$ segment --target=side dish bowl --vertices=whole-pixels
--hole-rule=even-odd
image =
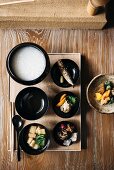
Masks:
[[[101,105],[96,99],[95,92],[96,94],[97,88],[101,83],[105,83],[106,81],[110,81],[113,85],[114,83],[114,75],[113,75],[102,74],[98,75],[92,79],[87,88],[86,92],[87,100],[90,106],[96,110],[97,111],[101,113],[108,113],[106,114],[114,113],[114,103],[112,104],[108,104],[108,103],[105,105]]]
[[[68,146],[72,145],[72,144],[77,142],[78,140],[78,133],[76,125],[74,123],[67,121],[62,121],[58,123],[57,123],[54,128],[53,131],[53,136],[56,143],[62,146],[68,147]]]
[[[79,112],[77,112],[79,108],[79,98],[73,93],[69,91],[63,91],[59,93],[58,93],[53,100],[52,105],[54,112],[60,117],[65,118],[69,118],[73,116]]]
[[[40,154],[46,150],[49,146],[50,142],[50,134],[47,128],[44,126],[40,124],[36,123],[31,123],[33,124],[29,124],[22,129],[19,136],[19,143],[23,151],[27,153],[28,154],[32,155],[36,155]],[[31,141],[32,144],[28,144],[30,143],[30,137],[28,140],[28,135],[30,132],[30,128],[33,127],[39,127],[45,131],[45,135],[44,137],[45,141],[44,145],[41,146],[43,147],[35,148],[30,147],[33,146],[33,141],[32,143]],[[40,139],[37,138],[36,144],[37,143],[39,142],[40,143],[42,142],[42,138],[41,137],[43,136],[40,136]],[[34,141],[36,140],[34,139],[33,139]],[[36,145],[35,143],[34,146]],[[28,141],[29,139],[29,143]],[[39,141],[37,140],[39,140],[41,140]]]

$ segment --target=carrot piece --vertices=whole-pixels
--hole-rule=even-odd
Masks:
[[[60,97],[60,101],[62,101],[66,96],[66,94],[64,94]]]
[[[65,97],[60,101],[59,102],[56,106],[59,107],[63,105],[66,99],[66,97]]]

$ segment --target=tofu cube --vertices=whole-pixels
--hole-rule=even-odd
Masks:
[[[29,137],[27,141],[27,142],[29,145],[32,141],[34,139]]]
[[[36,136],[35,132],[33,135],[33,133],[29,133],[28,136],[30,138],[35,138]]]
[[[33,141],[29,144],[29,146],[34,147],[35,143],[35,140],[31,140]]]
[[[38,144],[35,144],[34,147],[34,149],[38,149],[39,148]]]
[[[29,133],[33,133],[33,135],[36,131],[36,126],[31,126],[29,130]]]

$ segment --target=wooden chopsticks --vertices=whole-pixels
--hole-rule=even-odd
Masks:
[[[12,0],[7,0],[3,1],[5,0],[0,0],[0,6],[9,5],[21,3],[26,3],[36,1],[34,0],[18,0],[10,1]]]

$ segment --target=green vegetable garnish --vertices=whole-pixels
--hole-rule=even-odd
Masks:
[[[36,138],[35,143],[39,145],[40,149],[41,148],[45,146],[45,135],[41,134],[39,135],[37,135]]]
[[[113,104],[114,102],[114,96],[112,96],[109,102],[109,104]]]
[[[111,90],[112,88],[112,83],[110,81],[106,81],[105,84],[105,89],[107,90]]]
[[[76,97],[72,96],[68,96],[68,102],[72,104],[73,106],[76,102]]]

